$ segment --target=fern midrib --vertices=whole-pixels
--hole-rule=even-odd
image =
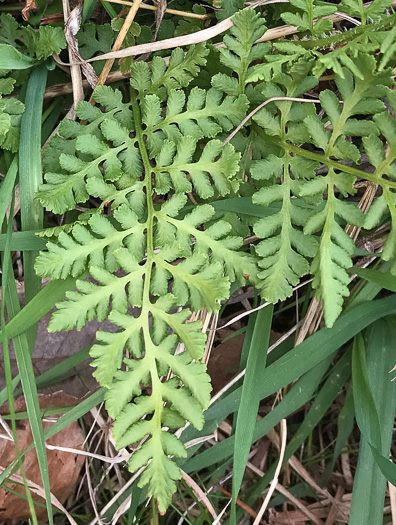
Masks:
[[[349,42],[354,39],[369,32],[380,31],[389,27],[392,27],[396,21],[396,14],[389,16],[384,16],[382,20],[379,22],[368,25],[361,25],[355,28],[350,29],[343,33],[319,39],[304,40],[300,40],[297,45],[306,49],[311,50],[323,48],[330,48],[335,45],[345,42]],[[286,40],[279,40],[279,42],[290,42]]]
[[[281,238],[281,245],[279,251],[279,258],[285,263],[280,264],[279,268],[286,268],[289,266],[287,258],[287,255],[292,248],[290,240],[290,230],[292,226],[291,214],[290,210],[292,205],[291,200],[291,179],[289,170],[290,168],[289,153],[286,149],[284,150],[283,175],[282,187],[283,193],[283,199],[281,212],[283,220],[282,219]],[[290,101],[284,103],[284,108],[281,112],[280,127],[280,139],[285,142],[286,134],[287,117],[290,111],[291,105]],[[285,276],[279,275],[275,267],[272,277],[273,277],[278,275],[277,282]],[[291,96],[288,92],[288,96]]]
[[[332,226],[335,220],[335,203],[334,184],[332,178],[333,171],[329,169],[328,180],[328,196],[326,202],[326,218],[321,238],[320,247],[320,258],[319,271],[321,286],[323,290],[327,290],[327,294],[331,297],[331,286],[326,286],[326,282],[332,283],[332,279],[331,272],[327,272],[327,262],[333,263],[330,251],[331,242]]]
[[[152,184],[152,171],[143,135],[141,115],[137,97],[137,92],[131,88],[131,103],[134,115],[136,135],[144,169],[145,176],[144,181],[146,188],[147,218],[146,222],[147,256],[146,262],[144,266],[146,269],[145,274],[141,315],[145,321],[142,322],[145,350],[145,357],[149,362],[152,391],[151,395],[155,404],[155,408],[151,423],[152,438],[156,441],[158,447],[162,448],[160,436],[161,430],[161,421],[163,406],[163,400],[161,392],[161,383],[158,374],[155,352],[155,346],[151,338],[150,329],[150,284],[155,255],[154,248],[154,206],[152,198],[153,189]]]
[[[216,108],[208,108],[206,105],[201,109],[193,111],[189,110],[183,112],[171,117],[163,119],[158,125],[147,127],[147,132],[153,133],[156,131],[163,130],[168,126],[172,124],[179,124],[185,121],[195,121],[196,125],[199,126],[198,121],[204,118],[211,121],[218,113],[222,114],[221,109],[221,104]]]
[[[260,126],[253,122],[251,125],[255,132],[269,141],[302,157],[309,159],[314,160],[326,165],[330,168],[336,169],[352,175],[378,184],[384,187],[396,189],[396,182],[383,179],[375,173],[371,174],[353,167],[341,163],[331,159],[322,154],[309,151],[302,148],[268,135],[265,132]]]

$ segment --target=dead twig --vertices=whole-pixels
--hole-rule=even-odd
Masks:
[[[142,1],[143,0],[135,0],[132,7],[130,9],[122,27],[113,46],[112,52],[108,55],[119,53],[124,40],[129,29],[136,15]],[[96,87],[104,84],[116,58],[116,57],[110,56],[106,58],[106,62],[101,73],[97,82]],[[91,96],[90,103],[95,104],[93,99]],[[92,59],[88,61],[89,63]]]
[[[164,13],[177,16],[188,18],[192,18],[200,20],[205,20],[213,16],[209,14],[201,14],[171,9],[166,8]],[[106,0],[112,3],[123,5],[133,6],[133,2],[125,0]],[[157,11],[159,7],[146,4],[142,2],[139,8],[146,10]]]

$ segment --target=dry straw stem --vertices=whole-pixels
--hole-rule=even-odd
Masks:
[[[391,507],[392,523],[396,524],[396,487],[389,482],[388,481],[388,485],[390,500]]]
[[[198,501],[202,503],[206,508],[215,521],[218,517],[210,501],[207,496],[195,481],[186,473],[183,470],[182,473],[183,479],[187,484],[193,491]]]
[[[278,482],[277,481],[275,488],[278,492],[288,499],[299,511],[300,520],[302,524],[306,524],[307,518],[317,525],[324,525],[323,521],[318,517],[316,513],[306,506],[297,498],[289,491]],[[257,467],[250,462],[248,462],[247,467],[253,472],[262,477],[265,473]],[[291,520],[286,523],[295,524],[296,522]],[[277,464],[279,468],[281,462]],[[289,512],[286,514],[289,515]]]
[[[198,31],[192,34],[166,39],[161,41],[138,45],[104,54],[87,60],[86,62],[91,62],[101,60],[112,60],[149,53],[161,50],[168,49],[196,44],[209,40],[228,30],[233,26],[232,16],[213,26],[203,30]],[[299,32],[298,27],[291,25],[285,25],[277,28],[269,29],[256,43],[269,41],[284,37]],[[339,21],[344,20],[346,15],[342,13],[335,14],[326,16],[322,19],[329,19],[333,21]],[[218,48],[224,47],[224,43],[214,44]],[[364,7],[370,6],[371,2],[364,4]],[[396,0],[393,0],[392,5],[396,5]]]
[[[289,101],[307,103],[320,103],[320,99],[309,99],[290,97],[286,97],[281,96],[277,97],[272,97],[268,99],[252,110],[241,122],[223,142],[224,147],[237,133],[256,113],[268,104],[275,101]]]
[[[166,9],[164,14],[168,14],[188,18],[192,18],[201,20],[205,20],[213,16],[209,14],[200,14],[196,13],[188,12],[172,9]],[[132,6],[135,4],[126,0],[105,0],[109,2],[122,5]],[[158,7],[146,4],[142,2],[140,5],[140,8],[146,10],[157,11]]]
[[[72,83],[73,96],[74,106],[74,110],[76,109],[78,102],[84,100],[84,93],[82,85],[82,80],[81,67],[75,62],[72,48],[70,45],[68,50],[69,54],[70,66],[70,71]],[[70,10],[69,0],[62,0],[64,20],[65,24],[65,34],[67,39],[69,39],[69,34]],[[73,113],[73,120],[75,117],[75,113]]]
[[[87,60],[87,62],[91,62],[99,60],[124,58],[130,56],[135,56],[146,53],[150,53],[161,50],[196,44],[209,40],[228,30],[233,26],[232,16],[213,26],[196,32],[192,34],[172,38],[150,43],[134,46],[117,51],[113,51]],[[287,36],[298,32],[298,27],[290,25],[285,25],[277,28],[269,29],[256,43],[264,42]],[[322,18],[338,21],[344,19],[344,15],[341,16],[334,14]],[[224,43],[214,44],[218,48],[224,47]]]
[[[136,0],[129,11],[127,16],[114,44],[112,53],[117,53],[120,48],[133,21],[142,2],[141,0]],[[110,57],[106,57],[107,59],[100,76],[96,85],[99,86],[105,83],[106,79],[109,74],[114,62],[115,58]],[[90,102],[94,103],[92,96]]]
[[[73,85],[71,81],[70,83],[58,84],[48,87],[45,91],[44,100],[46,100],[62,96],[69,94],[73,92]],[[122,73],[119,71],[115,71],[110,73],[106,79],[105,83],[108,84],[127,79],[131,76],[130,72]],[[87,89],[91,86],[87,80],[83,80],[82,83],[83,89]]]

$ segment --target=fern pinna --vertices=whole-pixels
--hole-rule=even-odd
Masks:
[[[264,20],[250,8],[237,13],[220,51],[211,50],[221,72],[213,76],[208,91],[189,85],[205,62],[209,51],[204,45],[191,46],[186,54],[179,48],[172,52],[168,64],[156,55],[150,64],[135,61],[131,67],[130,97],[103,85],[94,91],[95,106],[82,101],[76,111],[81,122],[64,120],[44,156],[45,182],[38,197],[45,208],[59,215],[94,197],[100,206],[85,210],[74,223],[47,230],[43,235],[50,238],[48,249],[36,261],[37,274],[54,279],[78,276],[77,286],[58,307],[49,324],[50,331],[81,329],[87,321],[109,319],[119,330],[113,333],[99,331],[91,353],[96,379],[107,389],[106,407],[114,422],[114,435],[118,448],[137,444],[129,464],[132,472],[146,466],[139,483],[157,498],[161,512],[169,505],[180,471],[170,457],[185,457],[186,449],[169,429],[180,428],[189,420],[199,430],[203,425],[203,411],[208,407],[211,387],[201,360],[206,342],[199,321],[189,322],[192,311],[215,310],[228,297],[231,282],[249,275],[264,299],[273,302],[286,299],[304,274],[313,274],[313,287],[323,301],[326,324],[332,326],[348,293],[349,274],[355,245],[344,229],[346,223],[372,229],[389,209],[394,225],[381,257],[395,260],[396,232],[396,124],[388,109],[396,110],[391,67],[387,67],[391,56],[382,43],[394,37],[387,19],[366,27],[356,28],[356,44],[323,53],[323,48],[341,42],[345,33],[317,39],[318,34],[331,28],[329,24],[312,24],[316,8],[308,9],[298,23],[315,37],[298,42],[256,43],[266,32]],[[246,220],[246,216],[225,215],[230,221],[214,219],[215,209],[205,201],[228,196],[250,198],[260,211],[260,218]],[[382,186],[382,193],[365,218],[351,198],[358,177]],[[231,234],[237,228],[248,235],[250,225],[258,239],[254,255],[242,249],[242,239]],[[319,78],[327,68],[334,68],[336,93],[321,87]],[[251,117],[229,143],[226,137],[253,109]],[[372,167],[368,172],[358,169],[364,154]],[[375,46],[376,56],[365,54],[365,46]],[[335,6],[322,5],[322,12],[332,12]],[[300,11],[306,4],[296,1],[293,5]],[[320,98],[306,96],[314,88]]]
[[[205,59],[206,51],[202,45],[191,49],[185,58],[181,50],[174,50],[167,69],[162,58],[154,58],[150,69],[144,62],[133,65],[130,102],[124,104],[120,92],[107,87],[97,88],[94,97],[103,110],[83,102],[77,109],[78,117],[87,121],[87,125],[65,120],[46,157],[47,181],[38,197],[47,208],[61,214],[92,196],[101,198],[102,204],[88,219],[77,222],[69,232],[62,231],[37,260],[36,268],[39,275],[58,279],[70,274],[79,276],[88,270],[91,280],[77,280],[77,291],[69,292],[52,317],[49,331],[79,329],[96,317],[101,321],[107,318],[120,329],[116,333],[99,332],[91,353],[97,381],[107,388],[106,407],[114,422],[113,433],[119,448],[144,441],[141,447],[133,453],[129,465],[132,472],[148,464],[140,481],[158,501],[160,510],[165,510],[175,489],[174,481],[180,477],[180,470],[168,456],[185,457],[186,451],[180,440],[165,429],[184,426],[186,419],[199,429],[203,426],[203,411],[209,406],[211,386],[202,359],[206,337],[199,321],[189,322],[191,311],[216,310],[229,293],[230,281],[255,271],[250,256],[237,251],[243,239],[230,235],[231,226],[222,220],[210,223],[215,211],[210,205],[197,206],[182,219],[177,216],[188,200],[186,194],[193,191],[203,199],[213,195],[224,195],[238,188],[237,174],[239,155],[231,145],[224,146],[215,136],[237,124],[245,114],[247,99],[243,96],[230,99],[213,89],[206,91],[194,87],[187,96],[179,87],[187,85]],[[137,318],[129,312],[129,307],[140,307]],[[113,216],[106,216],[105,211],[111,203]]]

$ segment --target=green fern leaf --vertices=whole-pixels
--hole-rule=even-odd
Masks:
[[[164,431],[163,427],[173,425],[182,426],[187,420],[200,429],[203,425],[203,412],[209,405],[211,387],[202,360],[206,340],[200,321],[189,322],[192,313],[204,308],[209,311],[218,310],[221,301],[229,297],[230,281],[256,275],[254,260],[249,254],[238,251],[242,244],[241,238],[230,235],[231,225],[222,220],[209,224],[215,212],[211,205],[196,206],[189,214],[182,213],[187,201],[186,193],[193,192],[200,198],[224,195],[238,189],[239,155],[230,144],[224,145],[214,137],[231,127],[246,114],[246,96],[227,98],[213,88],[207,92],[194,87],[187,98],[178,88],[190,81],[205,53],[203,46],[191,51],[186,63],[179,50],[173,53],[167,70],[162,59],[154,60],[150,71],[144,66],[137,66],[133,84],[140,89],[139,93],[132,89],[131,101],[124,103],[120,93],[109,88],[97,89],[94,96],[103,109],[80,103],[77,115],[88,124],[65,121],[60,128],[63,138],[52,139],[45,165],[51,169],[38,197],[47,208],[60,213],[93,195],[104,200],[99,209],[49,241],[47,250],[36,259],[36,272],[54,279],[81,275],[74,290],[67,293],[66,300],[58,304],[49,326],[49,331],[79,329],[95,318],[101,321],[107,319],[118,328],[117,332],[99,331],[91,352],[95,378],[107,389],[106,406],[114,421],[113,433],[119,448],[145,440],[143,446],[133,454],[129,467],[135,469],[146,466],[140,482],[157,498],[160,510],[168,506],[181,472],[168,456],[185,457],[186,451],[176,437]],[[103,205],[112,202],[112,218],[102,216]],[[166,194],[167,199],[154,208],[153,199]],[[131,316],[130,307],[139,307],[138,313]],[[66,145],[66,154],[56,155]],[[174,376],[167,380],[159,379],[168,375]],[[133,359],[124,357],[127,350]]]

